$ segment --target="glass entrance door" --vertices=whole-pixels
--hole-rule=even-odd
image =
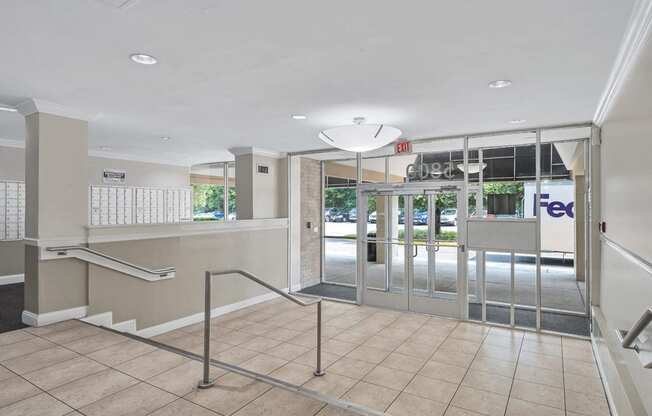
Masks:
[[[367,233],[367,228],[363,226],[366,237],[360,239],[365,243],[360,252],[364,257],[361,284],[362,303],[374,306],[461,318],[465,313],[465,304],[459,300],[465,298],[466,288],[465,273],[466,257],[463,240],[465,219],[463,215],[466,209],[461,188],[456,186],[430,187],[426,190],[406,185],[387,191],[371,188],[359,192],[363,208],[374,207],[375,232]]]

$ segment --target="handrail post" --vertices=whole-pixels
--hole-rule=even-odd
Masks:
[[[325,373],[322,368],[321,356],[322,354],[322,349],[321,345],[322,341],[322,302],[320,299],[317,305],[317,365],[313,375],[318,376],[323,376]]]
[[[207,271],[205,274],[205,304],[204,327],[204,346],[203,369],[203,377],[197,387],[201,389],[206,389],[211,387],[216,383],[210,379],[210,343],[211,321],[211,272]]]
[[[636,339],[649,324],[652,323],[652,307],[649,307],[643,314],[639,319],[633,326],[625,335],[622,341],[621,347],[629,349],[634,348],[632,345]]]

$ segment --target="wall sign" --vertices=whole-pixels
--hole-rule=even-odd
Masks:
[[[106,184],[126,184],[126,171],[110,169],[104,169],[102,181]]]
[[[408,153],[412,153],[412,143],[409,141],[400,141],[395,143],[395,154]]]
[[[269,166],[258,164],[257,165],[257,172],[261,174],[269,174]]]

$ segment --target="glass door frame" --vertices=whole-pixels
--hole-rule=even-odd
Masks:
[[[394,196],[404,196],[404,242],[392,241],[389,221],[385,220],[384,241],[367,239],[367,218],[358,214],[358,303],[389,308],[451,317],[461,319],[468,319],[466,267],[467,255],[465,248],[466,216],[465,185],[463,181],[433,181],[422,182],[387,184],[359,184],[357,192],[358,208],[359,212],[366,213],[368,205],[368,196],[385,197],[386,217],[393,217],[390,198]],[[413,252],[414,248],[421,246],[431,248],[439,245],[438,241],[432,239],[432,229],[434,225],[433,204],[429,203],[428,228],[429,240],[421,244],[414,241],[413,198],[419,195],[426,195],[430,201],[438,194],[444,192],[457,192],[458,225],[457,236],[457,293],[438,292],[432,285],[431,273],[430,254],[429,250],[428,270],[426,278],[428,283],[428,293],[423,295],[415,294],[414,281],[415,277]],[[368,288],[367,243],[381,243],[385,253],[384,288]],[[388,255],[390,245],[398,245],[403,248],[405,281],[403,291],[393,290],[390,274],[392,257]]]

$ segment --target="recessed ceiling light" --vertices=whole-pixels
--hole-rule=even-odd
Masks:
[[[169,141],[170,139],[170,137],[168,136],[165,136],[161,137],[161,140],[164,141]]]
[[[142,53],[137,53],[130,55],[130,59],[135,62],[140,64],[147,65],[153,65],[157,63],[157,59],[154,57],[150,55]]]
[[[526,120],[524,119],[516,119],[508,121],[510,122],[508,123],[512,124],[522,124],[526,122]]]
[[[504,88],[508,87],[512,85],[512,81],[510,80],[495,80],[491,82],[487,85],[491,88],[496,89]]]
[[[112,149],[111,147],[105,146],[100,146],[99,150],[100,149],[102,151],[111,151]]]
[[[307,118],[307,116],[303,114],[293,114],[291,117],[296,120],[306,120]]]
[[[13,112],[17,112],[17,109],[12,107],[5,106],[1,106],[0,104],[0,111]]]

